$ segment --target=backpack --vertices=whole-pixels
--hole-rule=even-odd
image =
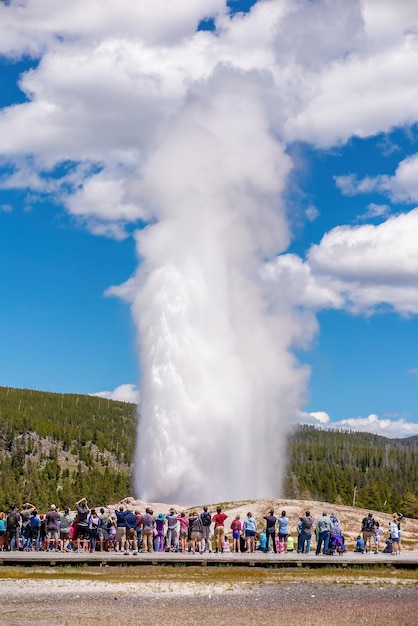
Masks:
[[[211,514],[208,512],[206,511],[201,514],[201,518],[203,526],[210,526],[212,521]]]
[[[373,531],[374,525],[374,519],[369,517],[363,519],[363,529],[367,531]]]
[[[7,517],[7,529],[10,531],[14,531],[18,528],[19,524],[19,519],[17,513],[13,512],[10,512]]]

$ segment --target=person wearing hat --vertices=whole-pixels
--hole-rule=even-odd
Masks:
[[[59,544],[58,540],[59,534],[59,526],[60,516],[56,509],[55,504],[51,504],[50,511],[46,514],[45,521],[47,544],[46,549],[49,550],[52,542],[53,542],[57,551],[59,551]]]
[[[168,549],[174,551],[178,551],[178,523],[177,514],[172,506],[166,516],[167,524],[166,545]]]
[[[156,528],[156,534],[157,548],[158,552],[164,551],[164,539],[165,517],[163,513],[159,513],[156,518],[155,524]]]

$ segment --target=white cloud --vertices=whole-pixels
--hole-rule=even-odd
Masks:
[[[90,395],[118,401],[136,404],[139,404],[139,391],[135,385],[131,384],[124,384],[117,387],[112,391],[103,391],[90,394]]]
[[[418,376],[418,368],[411,368],[413,369],[409,369],[408,372],[409,373],[415,376]]]
[[[379,193],[388,197],[395,203],[411,203],[418,202],[418,154],[414,154],[400,162],[393,176],[387,175],[381,175],[374,177],[366,177],[360,180],[354,175],[336,177],[336,184],[343,194],[349,196],[353,196],[362,193]]]
[[[328,413],[321,411],[317,412],[300,412],[298,422],[302,424],[325,427],[330,424],[330,417]]]
[[[361,221],[365,221],[376,218],[388,218],[391,209],[389,205],[383,204],[370,203],[367,207],[366,212],[357,216],[357,220]]]
[[[394,420],[382,418],[375,414],[371,414],[366,417],[361,417],[345,419],[331,423],[333,428],[348,428],[355,431],[367,432],[382,435],[389,437],[402,437],[418,435],[418,423],[408,422],[403,419]]]
[[[9,213],[13,211],[13,209],[12,205],[8,204],[2,204],[0,207],[0,212]]]
[[[366,417],[359,417],[333,421],[327,412],[320,411],[318,412],[301,412],[299,416],[299,423],[311,425],[327,429],[340,429],[363,432],[372,433],[394,438],[412,436],[418,434],[418,423],[405,421],[403,418],[397,419],[380,418],[375,414],[371,414]]]
[[[306,209],[305,214],[309,222],[313,222],[314,221],[319,217],[320,213],[318,209],[313,205],[311,205]]]

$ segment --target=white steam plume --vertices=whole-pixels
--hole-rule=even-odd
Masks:
[[[224,70],[195,93],[168,128],[144,168],[140,194],[151,208],[158,221],[136,235],[142,263],[137,275],[133,309],[139,332],[142,377],[139,434],[136,458],[136,482],[141,498],[163,501],[209,501],[278,495],[285,458],[286,434],[300,404],[306,372],[297,369],[288,348],[291,336],[277,312],[273,315],[264,296],[260,265],[288,244],[287,225],[279,199],[291,164],[282,146],[272,136],[257,79]]]

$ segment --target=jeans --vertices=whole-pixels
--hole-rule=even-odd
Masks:
[[[17,531],[10,531],[10,551],[14,551],[18,550],[19,546],[19,532]]]
[[[265,550],[266,552],[270,551],[270,538],[272,539],[273,547],[274,552],[277,553],[277,549],[276,545],[275,536],[276,535],[275,531],[271,532],[267,532],[266,535],[266,546]]]
[[[330,536],[330,531],[324,531],[319,533],[318,538],[316,550],[316,555],[318,555],[321,551],[321,547],[323,543],[323,554],[327,554],[329,544]]]
[[[137,539],[138,548],[139,550],[141,549],[142,537],[142,527],[136,529]]]
[[[299,536],[298,539],[298,545],[297,552],[300,553],[306,552],[304,553],[309,554],[310,550],[311,535],[302,532]]]
[[[167,547],[174,547],[176,550],[178,547],[178,533],[177,528],[172,528],[168,527],[167,532]]]

